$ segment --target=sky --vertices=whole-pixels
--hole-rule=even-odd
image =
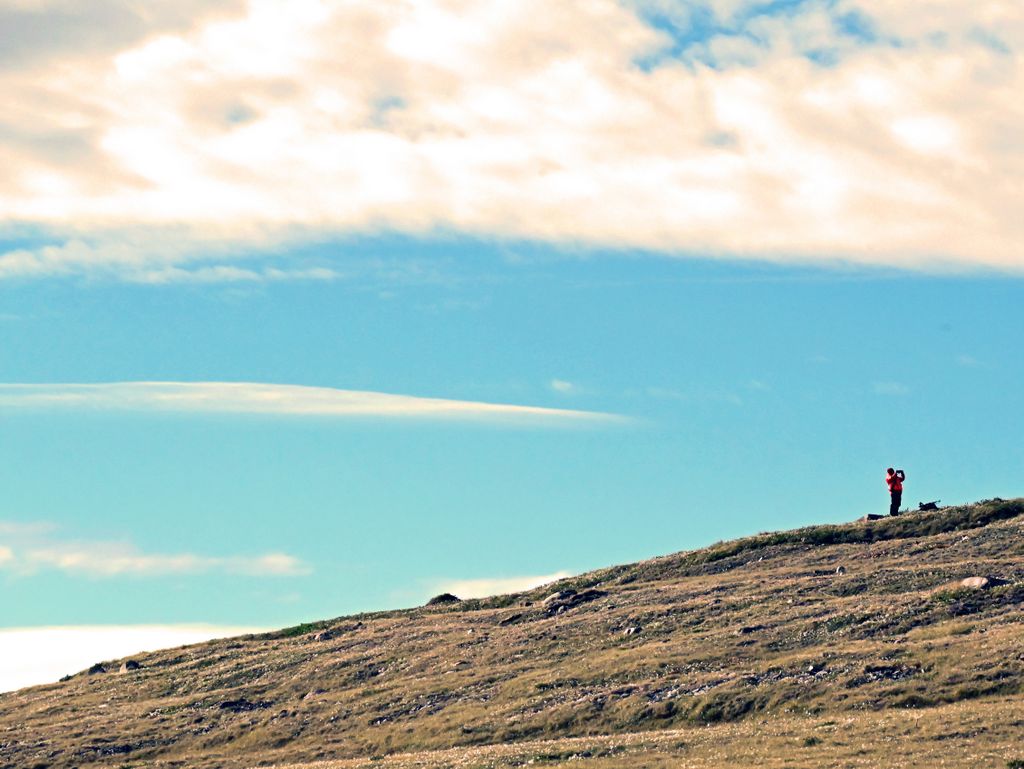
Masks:
[[[468,597],[515,591],[585,571],[755,533],[886,512],[885,467],[905,468],[907,503],[1020,496],[1024,307],[1024,8],[1009,0],[726,0],[450,1],[252,2],[0,0],[0,166],[0,578],[0,691],[42,682],[136,651],[357,612],[417,605],[441,591]]]

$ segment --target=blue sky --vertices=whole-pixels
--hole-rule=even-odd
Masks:
[[[882,472],[890,464],[906,468],[908,502],[1018,496],[1023,324],[1018,173],[1024,156],[1017,92],[1024,14],[999,2],[979,21],[966,3],[936,1],[926,19],[876,2],[566,4],[543,15],[517,5],[477,3],[455,16],[438,6],[387,15],[384,4],[180,4],[142,15],[132,3],[96,3],[108,31],[78,46],[75,28],[98,20],[43,3],[35,12],[66,33],[0,60],[0,84],[24,105],[0,122],[0,153],[12,170],[0,184],[0,431],[0,645],[21,643],[13,666],[0,670],[0,689],[53,676],[25,651],[25,632],[87,632],[87,654],[110,657],[127,636],[149,645],[421,602],[438,591],[486,594],[764,530],[852,518],[888,507]],[[0,25],[22,28],[28,11],[0,4]],[[83,97],[67,64],[103,85]],[[349,58],[323,41],[349,39]]]

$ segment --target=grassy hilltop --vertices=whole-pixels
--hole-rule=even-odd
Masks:
[[[1024,766],[1024,500],[991,501],[895,518],[766,534],[582,575],[528,593],[349,617],[137,656],[137,670],[114,660],[55,684],[0,695],[0,768],[39,767],[232,767],[296,764],[332,759],[329,767],[508,767],[525,765],[598,767],[839,766]],[[962,579],[990,577],[984,587],[964,587]]]

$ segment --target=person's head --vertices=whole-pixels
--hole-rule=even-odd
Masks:
[[[894,470],[892,467],[888,467],[886,472],[887,472],[888,475],[893,475],[895,471]]]

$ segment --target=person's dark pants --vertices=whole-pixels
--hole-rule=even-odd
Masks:
[[[902,491],[892,490],[891,495],[890,515],[895,516],[899,514],[899,510],[902,498]]]

